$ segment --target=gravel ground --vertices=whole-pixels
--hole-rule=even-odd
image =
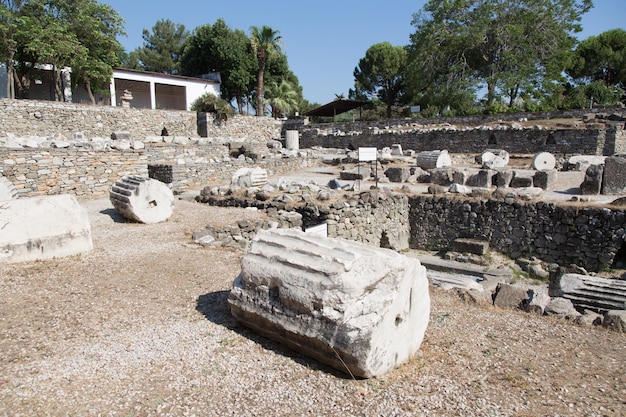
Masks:
[[[230,285],[237,274],[243,252],[191,246],[190,235],[208,224],[230,223],[236,219],[261,215],[251,211],[210,207],[180,200],[170,221],[153,225],[127,223],[118,217],[107,199],[82,201],[89,212],[95,249],[91,253],[57,260],[0,265],[0,416],[329,416],[333,415],[354,416],[622,416],[626,414],[626,336],[599,328],[580,327],[561,320],[463,303],[454,293],[433,288],[430,324],[420,351],[413,361],[379,379],[355,380],[239,327],[230,315],[226,301]]]

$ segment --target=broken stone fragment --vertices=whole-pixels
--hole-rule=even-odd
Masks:
[[[80,206],[75,197],[68,195],[24,198],[0,202],[0,258],[0,262],[19,262],[68,256],[90,251],[93,247],[89,219],[86,210]]]
[[[243,259],[241,273],[234,283],[228,299],[233,316],[243,324],[260,334],[283,343],[293,349],[353,376],[366,378],[385,374],[409,360],[419,350],[429,319],[430,301],[426,271],[417,259],[407,257],[391,250],[373,247],[360,243],[308,234],[295,229],[280,229],[261,232],[255,237]]]
[[[129,176],[121,179],[113,185],[109,195],[112,204],[118,213],[130,220],[142,223],[151,224],[166,221],[173,214],[174,201],[174,197],[172,192],[167,185],[157,180],[134,176]]]

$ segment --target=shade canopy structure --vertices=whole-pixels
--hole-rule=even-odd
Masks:
[[[308,111],[304,113],[304,116],[310,116],[335,117],[339,114],[361,107],[369,103],[368,101],[361,101],[338,98],[333,101]]]

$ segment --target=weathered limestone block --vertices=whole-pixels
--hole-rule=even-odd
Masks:
[[[605,314],[603,324],[608,329],[622,333],[626,333],[626,310],[610,310]]]
[[[364,378],[382,375],[409,360],[417,351],[423,339],[429,318],[430,301],[426,271],[419,261],[387,249],[378,248],[355,242],[312,235],[293,229],[264,230],[256,236],[243,259],[241,274],[234,282],[228,299],[233,316],[244,325],[265,336],[285,344],[291,348],[340,370]]]
[[[435,150],[433,151],[424,151],[419,153],[416,158],[418,167],[429,170],[430,169],[448,167],[452,165],[451,158],[447,150]]]
[[[410,175],[410,169],[407,167],[389,167],[384,173],[389,180],[396,183],[402,183],[407,181]]]
[[[574,305],[578,308],[596,311],[621,310],[626,310],[626,281],[572,273],[567,273],[563,274],[554,274],[550,279],[549,294],[553,297],[562,297],[571,300]]]
[[[167,185],[157,180],[134,176],[127,176],[116,182],[112,187],[109,194],[110,200],[117,212],[126,218],[130,220],[142,223],[151,224],[166,221],[172,215],[174,206],[174,197],[172,192]]]
[[[452,243],[452,250],[457,251],[455,252],[470,253],[480,255],[485,255],[489,250],[489,242],[487,241],[467,238],[456,238]]]
[[[267,184],[267,170],[258,167],[254,168],[241,168],[236,171],[233,175],[231,181],[231,186],[237,186],[243,188],[257,187],[262,188]]]
[[[541,170],[536,172],[533,177],[533,186],[541,188],[545,190],[549,190],[553,188],[557,184],[558,178],[558,171],[554,169],[550,170]]]
[[[495,176],[495,180],[497,187],[509,187],[511,182],[515,175],[515,171],[513,170],[501,170],[497,172]]]
[[[482,169],[475,173],[476,174],[471,175],[467,182],[467,185],[472,186],[487,188],[491,186],[493,182],[493,178],[496,172],[489,169]]]
[[[68,195],[51,196],[26,198],[0,202],[0,262],[19,262],[68,256],[90,251],[93,247],[89,220],[86,210],[80,206],[75,197]]]
[[[513,188],[517,188],[532,187],[533,185],[533,177],[524,176],[520,176],[516,173],[514,177],[511,179],[509,187]]]
[[[580,193],[583,195],[596,195],[600,193],[602,186],[602,178],[604,169],[604,165],[590,165],[586,170],[584,179],[580,186]]]
[[[431,170],[430,181],[434,184],[443,185],[447,186],[453,183],[454,177],[454,170],[448,166],[443,168],[436,168]]]
[[[604,170],[602,180],[602,189],[601,193],[604,195],[617,194],[623,194],[626,190],[626,158],[620,157],[607,157],[605,160]]]
[[[391,147],[391,155],[396,156],[402,156],[403,154],[402,146],[399,144],[393,144]]]
[[[508,152],[504,150],[488,150],[481,154],[480,161],[483,168],[492,169],[504,168],[508,165],[510,157]]]
[[[544,288],[540,290],[528,290],[529,299],[525,306],[525,310],[530,313],[542,316],[544,314],[545,310],[550,303],[551,299],[548,293]]]
[[[527,302],[529,296],[525,288],[504,283],[499,283],[496,288],[494,298],[494,306],[502,308],[522,308]]]

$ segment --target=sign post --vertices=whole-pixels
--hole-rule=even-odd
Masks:
[[[358,175],[360,179],[360,162],[365,161],[363,162],[372,161],[377,161],[377,148],[373,147],[359,147],[358,151],[359,163]],[[377,164],[376,162],[376,171],[375,175],[376,179],[376,188],[378,187]],[[359,191],[360,189],[360,182],[359,184]]]

